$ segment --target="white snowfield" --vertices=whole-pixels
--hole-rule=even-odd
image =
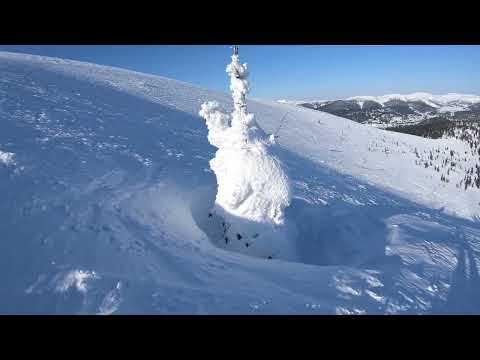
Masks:
[[[276,101],[279,103],[285,104],[289,104],[298,105],[305,103],[309,101],[293,100],[289,100],[281,99]],[[320,100],[318,101],[311,101],[314,102],[325,102],[329,100]]]
[[[285,210],[285,219],[295,230],[290,235],[299,258],[294,261],[257,258],[216,247],[216,234],[210,231],[208,214],[215,201],[217,182],[208,163],[217,150],[208,143],[208,127],[198,113],[203,102],[216,101],[225,113],[232,111],[231,96],[165,78],[80,62],[0,52],[0,151],[15,154],[15,163],[0,167],[0,234],[0,313],[40,313],[123,314],[128,313],[187,314],[376,314],[480,313],[480,226],[478,222],[480,191],[457,189],[453,180],[446,184],[431,167],[416,166],[415,150],[422,154],[446,145],[461,153],[465,144],[456,140],[431,140],[385,131],[316,111],[276,102],[248,101],[248,110],[267,134],[277,133],[278,155],[291,182],[292,202]]]

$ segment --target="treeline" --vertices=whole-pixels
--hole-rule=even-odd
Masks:
[[[435,117],[414,125],[410,125],[390,127],[386,130],[402,133],[419,136],[427,138],[436,139],[453,132],[457,125],[457,123],[440,117]]]

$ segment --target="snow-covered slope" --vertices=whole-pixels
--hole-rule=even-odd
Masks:
[[[472,188],[464,192],[451,183],[442,182],[432,169],[415,165],[416,153],[446,146],[462,151],[463,143],[455,140],[428,140],[368,127],[325,113],[274,102],[249,101],[248,108],[264,131],[277,134],[281,159],[292,183],[292,203],[286,210],[285,219],[297,228],[293,236],[300,259],[294,262],[277,259],[261,259],[226,251],[215,246],[216,232],[208,216],[216,195],[216,182],[208,163],[216,151],[208,142],[205,122],[198,114],[202,102],[215,100],[227,111],[232,111],[230,96],[161,77],[72,61],[0,52],[0,204],[0,279],[0,313],[314,313],[480,313],[480,282],[478,267],[480,248],[480,225],[474,220],[479,213],[480,193]]]

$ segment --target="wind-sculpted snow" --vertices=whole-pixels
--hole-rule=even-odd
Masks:
[[[463,190],[441,181],[431,168],[417,167],[415,152],[431,151],[445,142],[461,151],[461,143],[453,140],[429,140],[375,129],[324,113],[271,102],[248,101],[248,107],[265,133],[277,133],[278,155],[292,184],[292,203],[285,211],[285,221],[296,225],[297,261],[261,259],[227,251],[213,245],[208,213],[214,205],[217,183],[208,163],[217,150],[207,142],[208,130],[198,111],[202,103],[215,100],[225,113],[232,111],[231,97],[160,77],[79,62],[6,53],[0,53],[0,152],[14,155],[8,165],[0,161],[0,281],[0,313],[22,313],[124,314],[128,313],[251,314],[284,313],[371,314],[480,313],[480,284],[478,268],[480,249],[480,227],[475,219],[480,210],[478,189]]]

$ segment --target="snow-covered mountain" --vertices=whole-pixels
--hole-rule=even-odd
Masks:
[[[206,122],[198,115],[202,103],[214,100],[226,111],[232,111],[231,97],[171,79],[75,61],[0,52],[0,262],[0,313],[84,313],[105,314],[146,313],[336,314],[394,313],[399,314],[448,313],[480,313],[480,279],[478,271],[480,251],[480,190],[456,186],[464,174],[452,169],[447,183],[432,166],[418,165],[419,158],[434,152],[439,165],[463,157],[465,166],[475,159],[467,143],[455,138],[433,140],[381,130],[319,111],[277,102],[248,101],[248,109],[265,132],[277,134],[278,153],[291,182],[292,202],[285,210],[285,221],[295,229],[290,235],[299,256],[295,259],[264,259],[219,249],[215,223],[208,217],[218,187],[208,163],[217,150],[208,143]]]
[[[296,104],[347,118],[358,122],[372,125],[383,128],[406,125],[418,124],[424,121],[438,118],[452,120],[469,120],[480,121],[480,96],[460,94],[434,95],[426,93],[414,93],[409,95],[396,94],[380,96],[359,96],[348,98],[343,100],[325,101],[297,102]]]

